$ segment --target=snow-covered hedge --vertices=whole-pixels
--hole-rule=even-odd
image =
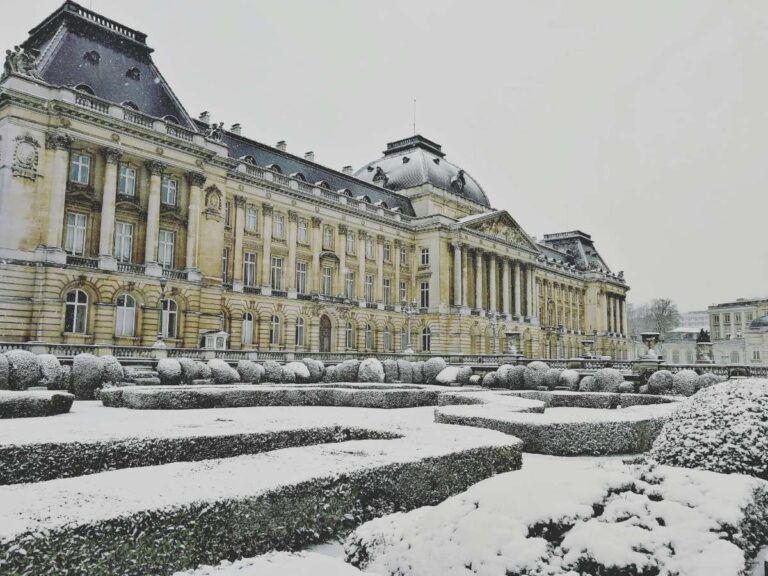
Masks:
[[[648,379],[647,385],[649,393],[654,394],[663,394],[670,393],[672,389],[674,377],[670,371],[664,370],[660,370],[653,373]]]
[[[38,386],[41,378],[40,365],[36,355],[26,350],[17,349],[5,352],[5,358],[7,359],[9,371],[8,378],[8,388],[11,390],[25,390],[30,387]]]
[[[413,368],[411,362],[407,360],[401,359],[397,360],[398,369],[398,373],[400,382],[405,383],[413,383]]]
[[[482,378],[482,386],[489,388],[494,388],[499,386],[499,380],[497,372],[489,372],[484,374]]]
[[[198,369],[197,378],[203,380],[212,380],[212,372],[210,368],[206,362],[200,361],[196,361],[197,367]]]
[[[102,383],[105,385],[117,385],[124,381],[124,370],[118,359],[114,356],[111,355],[101,356],[100,358],[102,365]]]
[[[171,386],[180,385],[182,381],[182,371],[181,364],[175,358],[165,358],[158,361],[156,368],[161,385],[166,386]]]
[[[596,371],[594,375],[594,389],[591,391],[600,392],[618,392],[619,386],[624,380],[623,375],[618,370],[611,368],[603,368]]]
[[[580,374],[576,370],[570,369],[566,369],[561,372],[559,378],[559,386],[567,388],[570,390],[577,390],[580,378]]]
[[[8,360],[5,354],[0,354],[0,390],[9,389],[9,379],[10,369]]]
[[[552,390],[558,386],[559,384],[560,375],[562,371],[559,369],[551,368],[545,372],[544,375],[543,385]]]
[[[93,400],[95,390],[101,387],[103,382],[103,365],[100,359],[93,355],[86,353],[75,355],[73,360],[71,376],[72,389],[77,399],[84,400]]]
[[[367,576],[363,572],[347,563],[343,559],[329,556],[322,553],[305,551],[303,552],[271,552],[252,558],[248,558],[231,561],[223,561],[217,565],[205,565],[189,571],[177,573],[173,576]]]
[[[336,366],[335,377],[335,382],[354,382],[358,381],[358,374],[361,362],[355,359],[351,359],[342,362]]]
[[[382,362],[384,371],[384,381],[387,383],[391,383],[399,381],[398,361],[394,359],[386,359]]]
[[[273,360],[268,360],[264,362],[263,366],[265,370],[265,373],[263,381],[270,383],[281,383],[283,377],[283,373],[282,366],[277,362]]]
[[[420,384],[425,383],[424,370],[424,362],[422,361],[412,362],[412,379],[413,383]]]
[[[293,382],[302,383],[309,383],[311,379],[311,374],[309,369],[304,362],[295,361],[289,363],[284,366],[284,379],[287,371],[293,374]]]
[[[42,354],[37,357],[40,367],[41,378],[39,384],[40,386],[44,386],[49,390],[66,390],[67,384],[64,380],[64,374],[62,370],[60,362],[56,356],[49,354]]]
[[[654,444],[651,454],[660,463],[691,468],[699,468],[717,472],[749,474],[764,479],[768,479],[768,427],[765,420],[768,413],[768,379],[741,379],[708,387],[682,402],[678,410],[669,420]]]
[[[240,360],[237,365],[236,369],[239,375],[239,381],[248,384],[259,384],[261,380],[261,373],[263,369],[257,364],[249,360]]]
[[[310,358],[304,358],[302,361],[308,368],[310,374],[309,381],[313,383],[319,383],[323,378],[324,373],[325,369],[324,362]]]
[[[698,376],[695,371],[688,369],[675,373],[673,377],[672,393],[676,395],[687,396],[692,396],[697,390]]]
[[[459,367],[453,366],[447,366],[437,375],[436,380],[436,384],[447,385],[453,385],[457,384],[457,380],[459,371]]]
[[[367,358],[360,363],[358,374],[358,382],[366,382],[383,383],[385,377],[384,368],[381,362],[375,358]]]
[[[697,391],[704,388],[717,384],[726,380],[726,378],[722,376],[713,373],[705,372],[697,377],[696,388]]]
[[[470,381],[472,376],[472,368],[468,366],[459,367],[456,379],[457,384],[461,386],[466,386],[470,385]]]
[[[239,373],[234,369],[225,361],[221,359],[214,358],[209,360],[208,364],[214,383],[219,384],[231,384],[239,381]]]
[[[65,413],[69,411],[75,398],[72,394],[61,391],[14,391],[0,390],[0,419],[51,416]],[[27,462],[18,460],[18,455],[15,455],[13,460],[0,465],[0,477],[5,473],[20,466],[28,466]],[[38,444],[33,446],[35,451],[42,450]]]
[[[540,361],[535,361],[526,365],[524,372],[524,387],[528,389],[535,389],[543,385],[546,372],[549,370],[549,366],[545,363]]]
[[[423,365],[424,382],[427,384],[435,384],[437,381],[437,377],[440,373],[443,370],[447,367],[447,363],[442,357],[429,358]]]

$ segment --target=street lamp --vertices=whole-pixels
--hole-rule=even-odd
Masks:
[[[163,302],[165,298],[165,291],[167,283],[167,277],[161,276],[159,280],[160,288],[160,296],[158,304],[158,330],[156,342],[153,345],[154,348],[165,348],[166,344],[164,343],[163,328]]]
[[[412,335],[411,320],[412,316],[417,313],[417,304],[415,301],[409,304],[406,300],[402,300],[401,307],[402,312],[406,315],[407,321],[407,341],[403,343],[403,354],[413,354],[414,351],[411,345],[411,333]]]

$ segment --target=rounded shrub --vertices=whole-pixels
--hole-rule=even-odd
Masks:
[[[447,366],[446,362],[443,358],[437,357],[428,359],[424,364],[423,370],[425,383],[430,384],[435,384],[437,381],[437,377]]]
[[[544,373],[543,385],[552,390],[559,385],[559,382],[561,371],[560,369],[551,368]]]
[[[768,411],[768,379],[740,379],[710,386],[681,402],[679,408],[670,416],[653,445],[651,456],[661,464],[691,468],[707,469],[714,472],[748,474],[768,481],[768,427],[765,422]]]
[[[8,360],[5,354],[0,354],[0,390],[9,389],[9,375],[10,371],[9,364]]]
[[[182,372],[180,363],[175,358],[165,358],[159,360],[156,368],[161,384],[165,386],[173,386],[180,385],[182,380]]]
[[[482,385],[482,377],[478,374],[474,374],[470,377],[469,384],[472,386],[478,386]]]
[[[282,367],[279,363],[273,360],[266,360],[263,365],[265,370],[264,381],[271,383],[281,383],[283,374]]]
[[[296,373],[286,365],[282,366],[282,370],[281,379],[282,383],[292,384],[297,382]]]
[[[325,370],[323,375],[322,382],[329,383],[338,382],[337,375],[337,366],[333,365],[332,366],[328,366]]]
[[[287,364],[283,367],[285,372],[291,372],[294,376],[293,381],[299,383],[306,383],[310,382],[310,377],[311,375],[308,366],[303,362],[294,361]]]
[[[525,374],[526,366],[522,365],[514,365],[508,374],[509,382],[507,387],[513,390],[522,390],[525,386]]]
[[[212,380],[212,372],[210,368],[206,362],[196,361],[196,364],[198,369],[197,378],[204,380]]]
[[[178,360],[181,370],[181,383],[185,385],[192,384],[193,381],[199,379],[199,367],[197,361],[187,358],[179,358]]]
[[[498,386],[498,377],[496,372],[487,372],[482,378],[482,386],[489,388],[494,388]]]
[[[632,382],[628,381],[623,381],[618,387],[618,392],[623,393],[634,393],[634,386]]]
[[[725,381],[725,378],[719,375],[712,373],[705,372],[697,377],[696,386],[697,391],[719,383]]]
[[[316,383],[320,382],[323,378],[323,376],[325,369],[323,362],[312,358],[305,358],[301,361],[306,365],[310,375],[309,378],[309,382]]]
[[[496,370],[496,374],[497,386],[505,388],[511,388],[511,372],[514,366],[509,364],[503,364]]]
[[[221,359],[214,358],[208,361],[208,366],[211,372],[213,380],[215,384],[231,384],[239,381],[239,373],[234,369],[225,361]]]
[[[411,362],[407,360],[401,359],[397,359],[398,369],[398,373],[400,382],[405,383],[413,383],[413,370]]]
[[[654,394],[667,394],[671,392],[673,384],[673,374],[669,371],[665,370],[661,370],[653,373],[648,379],[647,384],[649,393]]]
[[[336,382],[358,382],[358,374],[360,366],[360,361],[353,359],[346,360],[337,365],[336,374]]]
[[[539,361],[535,361],[526,365],[524,372],[524,388],[529,389],[534,389],[543,385],[545,374],[549,369],[549,367],[546,363]]]
[[[594,375],[594,383],[595,391],[604,392],[618,392],[619,385],[624,381],[623,375],[617,370],[613,368],[603,368],[596,371]]]
[[[49,354],[40,354],[38,358],[41,374],[40,385],[45,387],[49,390],[62,390],[66,389],[63,379],[63,374],[59,360],[56,356]]]
[[[588,375],[581,379],[579,386],[579,391],[590,392],[598,391],[595,388],[595,381],[594,376]]]
[[[384,368],[381,362],[375,358],[367,358],[360,363],[358,374],[358,382],[366,382],[383,383],[385,376]]]
[[[399,380],[399,376],[398,365],[397,360],[391,359],[386,359],[382,362],[384,371],[384,381],[389,383],[395,382]]]
[[[36,355],[28,351],[27,350],[11,350],[5,353],[9,368],[8,387],[12,390],[25,390],[30,387],[34,386],[38,386],[41,376],[39,363]]]
[[[447,385],[455,385],[457,382],[459,367],[453,366],[447,366],[437,375],[436,380],[436,384]]]
[[[689,396],[693,395],[697,390],[696,384],[697,382],[698,376],[695,371],[687,369],[675,373],[673,377],[672,392],[674,395]]]
[[[237,365],[236,369],[239,375],[239,381],[243,383],[254,384],[259,384],[261,380],[261,374],[257,364],[249,360],[240,360]]]
[[[103,369],[102,364],[99,358],[91,354],[84,353],[76,355],[73,360],[71,376],[72,389],[77,399],[84,400],[93,400],[95,390],[101,387]]]
[[[461,366],[458,370],[456,381],[458,385],[463,386],[469,386],[472,375],[472,371],[471,367],[467,366]]]
[[[561,372],[559,377],[559,381],[558,385],[562,387],[568,388],[570,390],[577,390],[580,378],[580,374],[575,370],[570,369],[566,369]]]
[[[412,362],[412,375],[413,383],[419,384],[423,384],[425,382],[424,371],[424,362],[422,361]]]
[[[124,381],[124,370],[118,359],[111,355],[110,355],[100,357],[102,365],[102,380],[104,384],[117,385]]]

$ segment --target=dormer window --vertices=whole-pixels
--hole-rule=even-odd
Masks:
[[[126,77],[133,79],[131,80],[139,81],[141,78],[141,74],[140,70],[136,67],[131,67],[126,73]]]
[[[386,202],[383,201],[379,201],[374,204],[378,207],[385,209],[385,210],[388,209],[388,206]]]
[[[122,107],[128,108],[135,111],[139,110],[138,106],[132,101],[128,100],[122,103]]]
[[[328,183],[326,181],[322,180],[317,182],[314,185],[320,188],[326,189],[330,189],[330,187]]]
[[[246,155],[242,157],[241,156],[241,160],[247,164],[256,165],[256,161],[254,157],[251,155]]]
[[[353,195],[350,189],[346,188],[339,190],[338,193],[343,196],[351,198]]]
[[[97,51],[93,50],[85,53],[84,52],[83,59],[86,61],[93,64],[99,64],[100,60],[100,55]]]
[[[179,121],[175,116],[171,115],[167,115],[163,117],[163,120],[167,123],[178,125],[181,123]]]
[[[282,173],[282,171],[280,167],[276,164],[271,164],[267,166],[267,170],[268,169],[277,173]]]
[[[95,94],[93,90],[89,85],[85,84],[80,84],[76,86],[75,85],[75,90],[80,92],[94,96]]]
[[[290,174],[290,177],[302,181],[306,181],[306,179],[304,175],[300,172],[295,172]]]

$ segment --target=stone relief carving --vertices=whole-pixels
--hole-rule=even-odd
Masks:
[[[206,134],[206,138],[218,142],[222,141],[223,137],[224,127],[224,122],[217,123],[212,123]]]
[[[37,50],[21,48],[20,46],[15,46],[13,51],[7,49],[2,79],[13,73],[34,77],[39,79],[40,76],[36,68],[36,61],[40,54]]]
[[[15,139],[16,144],[14,154],[12,172],[16,176],[35,180],[38,175],[39,152],[40,144],[35,139],[28,135],[20,136]]]
[[[222,204],[222,200],[220,191],[215,186],[211,186],[206,189],[205,202],[206,211],[212,211],[218,213],[221,211]]]
[[[479,225],[475,229],[483,233],[494,237],[509,243],[528,245],[529,243],[524,234],[510,223],[506,223],[499,220],[486,222]]]

